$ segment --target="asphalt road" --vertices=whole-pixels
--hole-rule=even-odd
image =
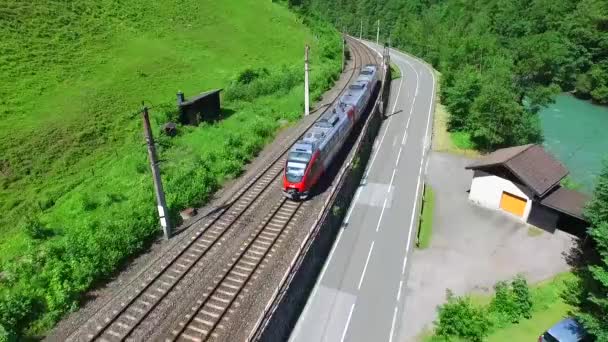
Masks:
[[[405,341],[406,337],[402,322],[417,317],[403,317],[404,297],[410,264],[408,260],[414,246],[422,185],[430,142],[436,80],[431,68],[416,59],[392,49],[391,54],[392,62],[398,66],[404,77],[394,80],[391,85],[391,95],[387,111],[389,116],[383,123],[376,141],[362,184],[358,190],[346,216],[345,221],[316,285],[290,338],[291,342],[334,341]],[[381,51],[380,47],[369,43],[376,51]]]

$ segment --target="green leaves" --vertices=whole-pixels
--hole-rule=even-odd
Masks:
[[[481,341],[489,334],[491,326],[491,322],[488,318],[485,310],[474,305],[468,297],[455,297],[449,289],[447,292],[447,302],[439,307],[436,334],[443,337],[457,337],[476,342]]]
[[[589,234],[593,241],[591,245],[591,252],[584,261],[587,266],[579,271],[580,282],[583,286],[577,302],[580,310],[579,318],[589,332],[596,336],[598,341],[608,340],[608,160],[598,178],[593,198],[586,208],[585,215],[593,227],[589,228]]]

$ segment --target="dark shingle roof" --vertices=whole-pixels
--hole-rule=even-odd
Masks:
[[[590,199],[590,197],[582,193],[564,188],[560,187],[541,200],[541,204],[543,205],[570,215],[584,220],[583,211],[586,204]]]
[[[466,167],[468,169],[483,169],[494,166],[502,165],[507,168],[526,185],[532,189],[536,195],[542,197],[546,192],[550,190],[564,178],[568,174],[568,170],[558,161],[551,155],[538,145],[529,144],[529,145],[518,146],[498,150],[486,156],[480,160]]]

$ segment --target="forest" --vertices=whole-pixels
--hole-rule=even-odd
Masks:
[[[362,31],[363,36],[375,40],[377,20],[380,20],[380,40],[386,42],[390,39],[391,45],[425,59],[441,73],[441,98],[451,114],[448,128],[453,132],[467,132],[476,148],[485,151],[507,146],[543,141],[537,113],[560,92],[571,92],[581,98],[590,99],[599,104],[608,104],[608,2],[601,0],[474,0],[470,1],[448,0],[356,0],[289,0],[292,6],[322,14],[339,29],[356,36]]]
[[[378,19],[380,22],[380,40],[430,62],[441,74],[441,100],[450,113],[448,127],[449,131],[467,133],[477,150],[488,151],[502,147],[543,141],[537,112],[553,101],[554,96],[561,92],[570,92],[577,96],[604,105],[608,104],[608,2],[604,0],[379,0],[289,0],[294,8],[322,15],[337,28],[349,34],[375,40]],[[598,178],[593,198],[585,212],[591,226],[588,230],[590,238],[581,243],[580,255],[573,256],[579,266],[573,272],[578,276],[564,296],[578,309],[575,314],[597,341],[608,341],[608,162]]]

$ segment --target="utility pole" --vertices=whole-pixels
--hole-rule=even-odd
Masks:
[[[155,146],[150,124],[148,109],[142,102],[143,109],[142,110],[144,129],[151,169],[152,172],[158,211],[161,225],[163,228],[164,238],[168,240],[170,238],[171,228],[169,220],[167,216],[168,212],[158,164]]]
[[[308,116],[310,113],[309,92],[309,47],[307,44],[305,47],[305,116]]]
[[[346,42],[345,38],[346,34],[345,35],[345,30],[343,27],[342,45],[342,66],[341,70],[344,71],[345,66],[346,62],[345,49]]]
[[[359,38],[361,41],[362,37],[362,33],[363,19],[361,19],[360,28],[360,33]]]
[[[380,43],[379,42],[379,38],[380,26],[380,21],[378,18],[377,25],[377,35],[376,44]]]

